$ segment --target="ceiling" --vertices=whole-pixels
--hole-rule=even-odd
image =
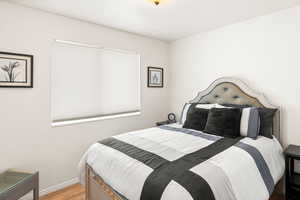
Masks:
[[[135,33],[168,41],[179,39],[193,34],[214,29],[222,26],[227,25],[258,16],[264,15],[281,9],[285,9],[300,4],[300,0],[164,0],[161,5],[157,6],[149,0],[8,0],[8,1],[17,3],[55,13],[107,26],[126,31]]]

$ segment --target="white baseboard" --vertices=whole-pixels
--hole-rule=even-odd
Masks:
[[[39,192],[39,196],[43,196],[47,194],[51,193],[64,188],[77,183],[79,182],[79,179],[78,178],[74,178],[70,180],[69,180],[53,186],[51,186],[42,190]],[[31,191],[30,193],[21,198],[21,200],[31,200],[33,199],[33,195]]]

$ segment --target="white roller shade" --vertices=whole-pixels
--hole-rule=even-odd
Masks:
[[[104,116],[136,112],[140,111],[140,56],[135,53],[125,51],[104,49],[80,44],[63,42],[55,42],[53,51],[51,77],[52,85],[52,95],[52,121],[56,122],[70,120]]]

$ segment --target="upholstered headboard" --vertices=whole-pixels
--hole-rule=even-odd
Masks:
[[[238,79],[231,77],[224,77],[214,81],[206,90],[199,92],[195,98],[189,102],[192,103],[208,103],[231,104],[236,104],[249,105],[259,107],[273,108],[278,109],[274,117],[273,130],[274,135],[280,140],[280,110],[278,106],[275,106],[269,102],[265,96],[261,93],[255,91],[249,87],[242,81]]]

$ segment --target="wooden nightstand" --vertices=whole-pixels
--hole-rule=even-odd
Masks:
[[[156,122],[156,126],[160,126],[169,124],[176,123],[176,121],[175,121],[165,120],[167,121]]]
[[[33,198],[34,200],[38,200],[39,198],[39,176],[38,172],[25,172],[17,170],[11,169],[0,174],[0,200],[16,200],[22,197],[31,191],[33,191]]]
[[[286,171],[286,200],[294,200],[299,199],[300,195],[300,174],[295,172],[294,169],[294,160],[299,160],[300,162],[300,146],[293,145],[289,145],[285,151],[285,155]]]

